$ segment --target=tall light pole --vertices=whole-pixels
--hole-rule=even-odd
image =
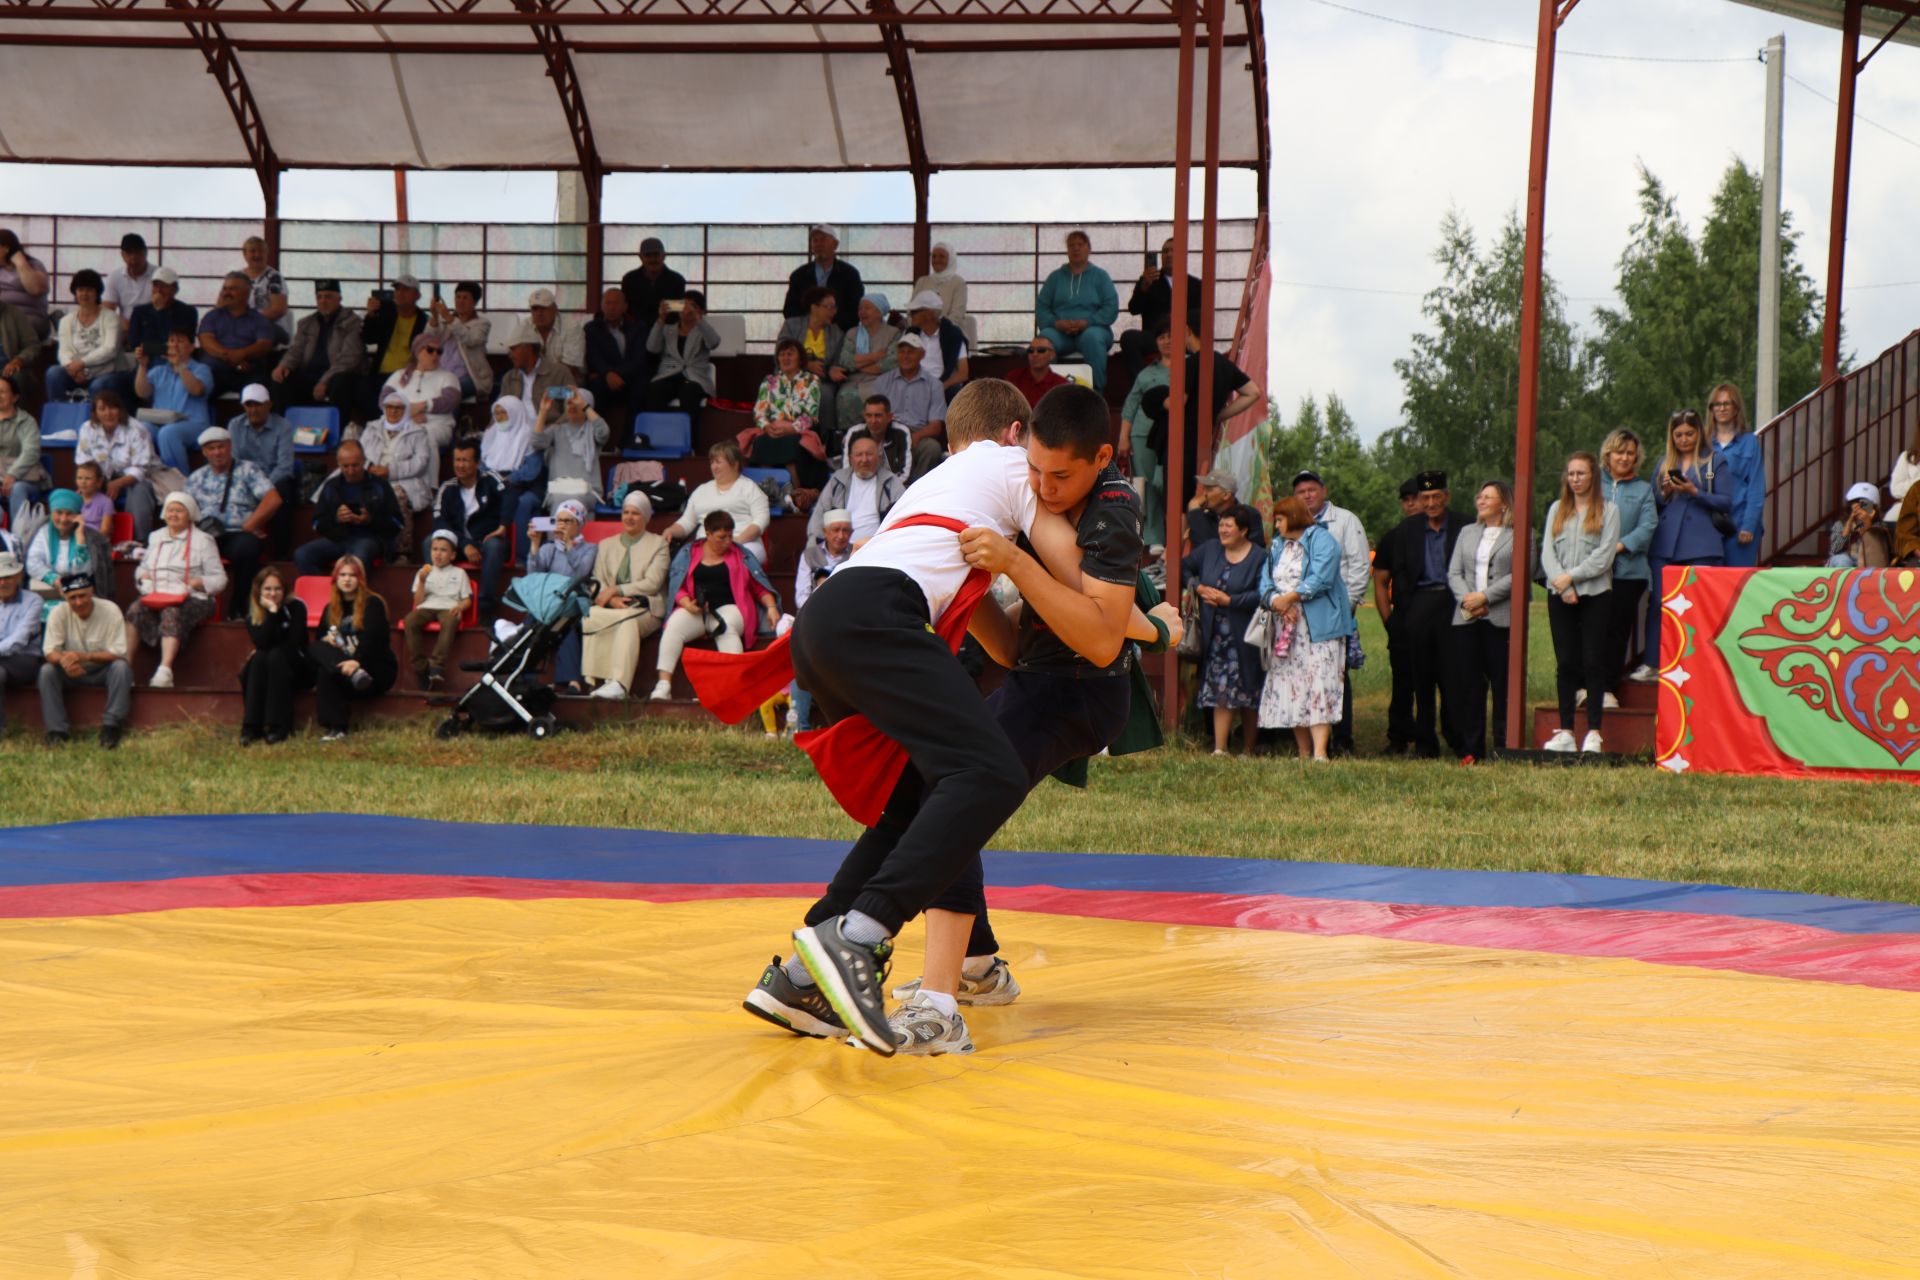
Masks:
[[[1767,68],[1765,107],[1765,134],[1762,161],[1761,226],[1757,364],[1754,424],[1770,423],[1778,413],[1779,370],[1782,129],[1782,97],[1785,55],[1783,34],[1769,39],[1763,55]]]

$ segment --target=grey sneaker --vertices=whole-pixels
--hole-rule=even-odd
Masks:
[[[783,966],[781,957],[776,955],[761,977],[758,984],[742,1002],[745,1010],[796,1034],[816,1038],[840,1037],[846,1035],[846,1028],[818,986],[802,986],[792,981]]]
[[[888,1026],[883,987],[893,948],[890,940],[871,945],[852,942],[843,935],[841,916],[793,932],[796,951],[850,1034],[871,1050],[892,1057],[897,1047]]]
[[[942,1013],[928,1000],[914,998],[895,1011],[888,1024],[899,1054],[920,1056],[936,1056],[944,1054],[971,1054],[976,1051],[963,1017],[957,1012],[950,1016]]]
[[[967,977],[963,974],[956,997],[958,1003],[965,1006],[1000,1006],[1011,1004],[1019,996],[1021,989],[1004,960],[996,956],[987,974],[977,979]],[[893,998],[904,1001],[909,1000],[921,990],[921,978],[915,979],[892,990]]]

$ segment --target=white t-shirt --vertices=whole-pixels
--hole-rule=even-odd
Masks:
[[[124,265],[114,269],[109,273],[102,299],[103,304],[115,307],[123,321],[130,320],[133,308],[150,303],[153,277],[156,268],[150,260],[145,273],[136,280],[129,274]]]
[[[937,622],[970,571],[960,552],[957,533],[931,525],[888,532],[900,521],[913,515],[936,515],[955,519],[970,527],[988,527],[1008,537],[1030,532],[1036,513],[1036,501],[1029,482],[1026,450],[980,441],[952,457],[910,487],[881,524],[881,534],[852,555],[846,567],[892,568],[906,574],[920,587],[928,603],[930,620]]]
[[[944,358],[937,331],[933,336],[922,334],[927,344],[922,360],[921,367],[937,381],[944,382],[948,371],[944,368]],[[957,360],[966,360],[969,354],[967,344],[962,340],[957,351]]]
[[[852,518],[852,538],[857,543],[866,541],[879,529],[880,519],[877,509],[878,491],[878,476],[862,479],[856,475],[852,478],[847,497],[847,509]]]
[[[429,565],[423,569],[425,577],[423,607],[431,610],[442,611],[464,607],[471,594],[470,580],[465,570],[454,563],[444,567]]]

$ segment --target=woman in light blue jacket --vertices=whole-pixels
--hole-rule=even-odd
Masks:
[[[1648,554],[1658,523],[1658,513],[1651,484],[1637,475],[1642,458],[1642,443],[1633,431],[1621,427],[1609,433],[1602,444],[1601,495],[1618,513],[1620,534],[1612,570],[1607,641],[1609,689],[1631,671],[1633,679],[1652,678],[1651,669],[1640,656],[1643,631],[1638,625],[1639,607],[1651,580]]]
[[[1588,731],[1579,750],[1596,754],[1604,750],[1601,731],[1609,667],[1606,645],[1612,567],[1619,544],[1619,511],[1601,497],[1598,460],[1585,451],[1573,453],[1566,464],[1559,497],[1548,511],[1542,545],[1542,564],[1549,592],[1548,613],[1557,662],[1559,728],[1544,745],[1548,751],[1571,752],[1575,750],[1573,727],[1578,693],[1585,688]]]
[[[1766,491],[1765,467],[1760,442],[1747,423],[1743,400],[1737,387],[1728,381],[1715,386],[1708,398],[1709,423],[1714,434],[1710,442],[1718,460],[1716,469],[1731,480],[1730,490],[1732,531],[1723,533],[1725,564],[1730,567],[1757,567]]]
[[[1341,572],[1342,549],[1333,534],[1313,520],[1303,501],[1289,496],[1273,505],[1274,535],[1260,575],[1260,599],[1275,612],[1275,631],[1280,638],[1260,696],[1259,723],[1262,728],[1293,728],[1300,758],[1326,762],[1331,726],[1342,718],[1347,640],[1355,624]]]

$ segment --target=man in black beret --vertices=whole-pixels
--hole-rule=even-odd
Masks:
[[[275,410],[283,412],[288,405],[325,404],[337,408],[343,425],[353,419],[362,394],[366,354],[360,314],[342,306],[342,291],[338,279],[320,279],[315,282],[316,310],[300,320],[292,340],[269,380]]]
[[[1411,495],[1416,510],[1378,542],[1374,566],[1375,600],[1387,632],[1393,686],[1389,710],[1389,754],[1398,754],[1410,747],[1425,759],[1439,756],[1439,687],[1454,602],[1446,578],[1455,540],[1470,520],[1449,510],[1446,473],[1428,469],[1401,487],[1403,509]]]

